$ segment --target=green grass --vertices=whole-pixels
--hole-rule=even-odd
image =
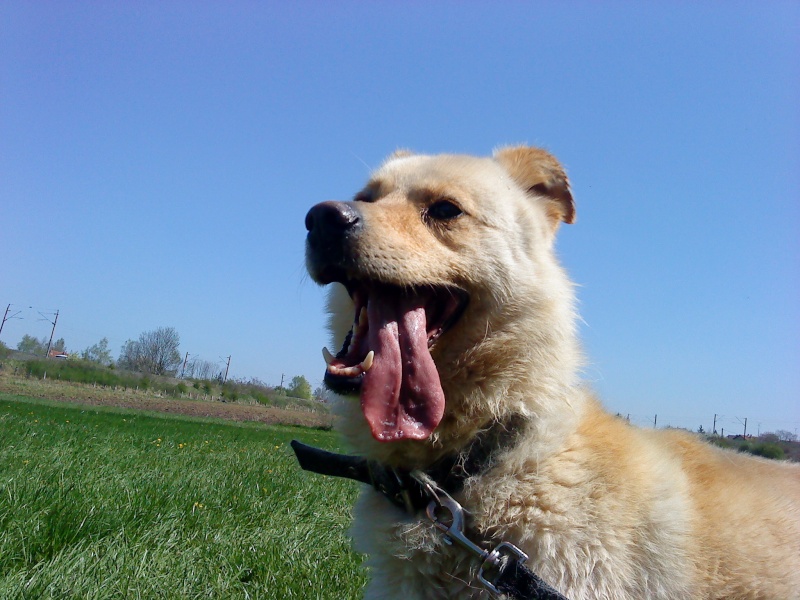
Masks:
[[[300,472],[287,443],[293,438],[324,447],[335,448],[335,437],[330,432],[148,415],[111,409],[81,408],[0,393],[0,598],[11,600],[50,598],[66,599],[323,598],[359,598],[365,579],[360,557],[352,552],[346,533],[356,484]]]

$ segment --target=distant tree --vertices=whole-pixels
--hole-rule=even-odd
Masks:
[[[185,377],[210,380],[216,378],[220,371],[219,365],[216,363],[202,359],[198,357],[192,357],[187,363],[184,375]]]
[[[185,364],[182,364],[181,369],[180,376],[187,378],[195,378],[195,374],[197,361],[193,356],[191,360],[186,360]]]
[[[108,347],[109,343],[108,339],[104,337],[100,341],[93,345],[88,347],[81,352],[81,357],[85,360],[108,366],[114,362]]]
[[[40,340],[32,336],[25,334],[17,345],[17,350],[23,352],[40,356],[44,356],[46,354],[48,342],[47,338],[43,338]]]
[[[789,431],[785,430],[776,430],[775,433],[781,441],[793,442],[797,441],[798,437],[797,435]]]
[[[54,351],[60,353],[67,353],[66,343],[63,337],[57,340],[53,343],[51,347],[51,351]]]
[[[328,391],[323,387],[317,387],[313,393],[313,399],[321,403],[326,404],[331,400],[328,395]]]
[[[697,433],[702,434],[706,433],[702,425],[700,425],[697,431]]]
[[[118,362],[120,368],[160,375],[172,374],[176,373],[182,362],[179,347],[180,340],[178,332],[174,328],[168,327],[161,327],[152,331],[143,332],[136,341],[128,340],[121,349]]]
[[[1,341],[0,342],[0,359],[6,358],[10,353],[10,349]]]
[[[138,342],[130,339],[123,344],[120,350],[117,362],[117,366],[122,369],[126,369],[132,371],[139,371],[143,370],[142,366],[143,360],[140,346]]]
[[[244,382],[249,386],[256,389],[261,392],[268,393],[273,393],[274,389],[262,380],[256,377],[251,377],[248,381]]]
[[[288,387],[287,392],[289,396],[311,400],[312,398],[312,389],[310,384],[303,375],[298,375],[293,377]]]

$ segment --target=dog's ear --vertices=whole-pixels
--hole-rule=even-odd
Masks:
[[[575,204],[571,193],[568,179],[564,169],[554,156],[542,149],[524,146],[514,146],[497,149],[494,153],[494,157],[507,171],[511,176],[527,193],[542,196],[549,200],[547,204],[547,210],[555,229],[561,221],[571,224],[575,221]]]

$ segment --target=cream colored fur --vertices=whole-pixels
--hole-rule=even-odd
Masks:
[[[528,424],[522,439],[490,472],[470,479],[457,499],[471,512],[470,527],[488,541],[510,540],[530,555],[528,566],[571,599],[800,598],[800,467],[716,449],[687,432],[640,430],[607,413],[578,380],[582,358],[576,336],[573,288],[552,251],[559,223],[573,221],[574,207],[565,173],[553,156],[536,148],[502,148],[490,158],[396,154],[374,173],[367,186],[374,202],[358,203],[365,223],[358,250],[361,277],[402,285],[456,285],[470,293],[469,306],[457,324],[437,341],[432,351],[446,396],[445,418],[428,441],[377,442],[372,438],[355,397],[339,399],[340,427],[354,451],[395,465],[424,468],[441,456],[464,446],[483,428],[516,412],[526,416]],[[354,513],[353,533],[358,549],[368,554],[371,580],[365,598],[489,598],[474,579],[475,563],[460,550],[443,544],[440,534],[422,517],[408,517],[375,492],[365,488]],[[353,318],[353,304],[341,286],[334,283],[330,301],[333,343],[340,346]],[[455,200],[465,213],[445,227],[433,226],[419,216],[426,206],[441,196]]]

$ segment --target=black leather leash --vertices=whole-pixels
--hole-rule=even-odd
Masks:
[[[452,498],[451,494],[457,493],[470,473],[481,472],[475,467],[491,465],[493,450],[497,449],[497,439],[484,437],[463,457],[445,458],[426,472],[395,469],[365,458],[332,453],[292,440],[291,445],[302,469],[325,475],[349,478],[372,486],[396,506],[415,515],[424,510],[431,521],[446,537],[449,542],[454,543],[475,555],[481,563],[477,578],[489,591],[521,600],[568,600],[546,583],[522,563],[529,557],[512,544],[503,541],[491,550],[486,550],[471,541],[465,533],[465,512],[459,503]]]
[[[352,479],[372,486],[396,506],[413,514],[425,508],[429,501],[421,487],[413,479],[408,472],[387,468],[377,462],[361,457],[332,453],[294,440],[290,443],[300,465],[303,470],[325,475]]]

